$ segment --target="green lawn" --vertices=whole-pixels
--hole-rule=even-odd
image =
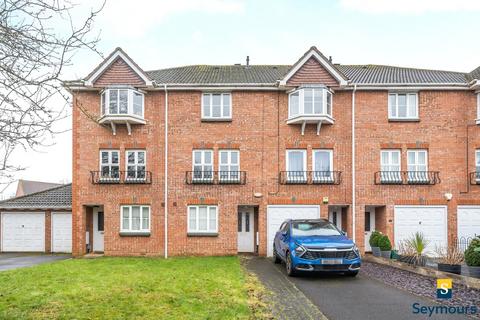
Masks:
[[[256,317],[252,312],[250,294],[252,286],[244,272],[237,257],[200,257],[198,258],[174,258],[166,260],[158,258],[119,258],[73,259],[9,271],[0,272],[0,319],[168,319],[247,319]]]

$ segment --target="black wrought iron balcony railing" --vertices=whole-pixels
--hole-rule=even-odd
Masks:
[[[470,175],[470,184],[473,185],[480,185],[480,171],[475,171],[477,172],[471,172]]]
[[[186,184],[246,184],[246,171],[187,171],[185,175],[185,180]]]
[[[375,184],[392,185],[434,185],[440,183],[441,181],[438,171],[378,171],[380,172],[375,172],[374,179]]]
[[[150,184],[152,181],[152,175],[150,171],[112,171],[108,172],[102,171],[91,171],[91,180],[93,184]]]
[[[341,171],[281,171],[279,174],[279,183],[282,184],[332,184],[337,185],[341,183]]]

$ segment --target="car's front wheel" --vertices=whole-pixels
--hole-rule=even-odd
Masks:
[[[277,264],[281,263],[281,261],[280,257],[279,257],[275,247],[275,244],[273,247],[273,261],[276,265]]]
[[[296,271],[292,261],[291,256],[289,252],[287,252],[286,255],[286,262],[285,260],[286,266],[286,271],[288,276],[294,276],[296,275]]]

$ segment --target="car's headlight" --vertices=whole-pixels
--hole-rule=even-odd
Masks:
[[[357,246],[356,245],[355,243],[352,249],[357,256],[360,257],[360,252]]]
[[[301,257],[306,251],[306,250],[301,244],[295,243],[296,248],[295,248],[294,252],[295,250],[295,255],[299,257]]]

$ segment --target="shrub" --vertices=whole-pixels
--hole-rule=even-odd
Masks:
[[[378,238],[377,243],[378,241],[378,247],[380,247],[380,250],[383,251],[389,251],[393,248],[392,247],[391,243],[387,235],[380,235]]]
[[[374,230],[376,231],[373,231],[369,239],[369,243],[371,247],[378,247],[378,241],[382,234],[381,232]]]
[[[459,265],[463,262],[464,258],[464,256],[457,246],[447,246],[443,247],[441,246],[437,246],[436,249],[436,253],[439,258],[439,262],[444,264],[455,265]]]
[[[480,266],[480,238],[476,238],[472,240],[467,249],[465,252],[465,261],[468,266]]]
[[[424,252],[430,241],[427,240],[423,233],[419,232],[416,232],[416,233],[406,240],[406,245],[413,251],[414,251],[417,256],[421,256]]]

